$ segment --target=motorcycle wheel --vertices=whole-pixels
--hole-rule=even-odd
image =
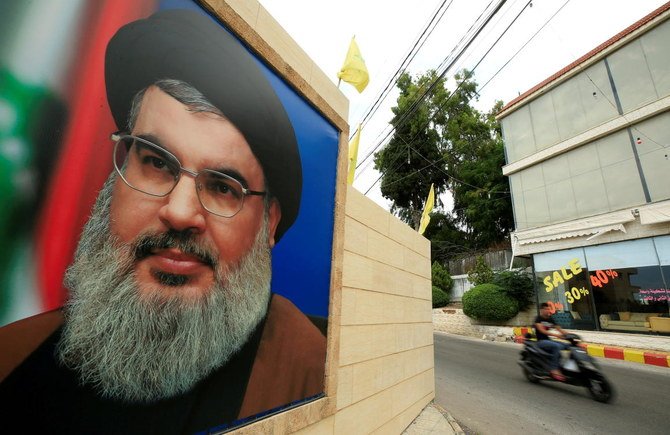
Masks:
[[[529,382],[534,383],[538,383],[540,380],[537,376],[528,369],[524,367],[523,366],[523,371],[525,376]]]
[[[613,395],[613,390],[610,384],[604,377],[599,376],[597,377],[593,377],[589,379],[587,387],[591,395],[596,401],[604,403],[608,403],[611,399]]]

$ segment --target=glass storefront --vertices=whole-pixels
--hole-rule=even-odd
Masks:
[[[534,264],[538,303],[548,302],[554,312],[554,320],[564,328],[581,329],[596,329],[633,332],[651,332],[649,317],[668,317],[670,298],[670,236],[658,237],[578,248],[534,255]]]

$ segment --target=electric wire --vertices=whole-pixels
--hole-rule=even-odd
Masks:
[[[385,86],[373,104],[369,106],[362,120],[358,123],[362,126],[366,125],[367,121],[374,115],[395,85],[400,75],[405,72],[410,63],[411,63],[444,16],[454,1],[450,0],[448,6],[444,7],[448,0],[444,0],[437,9],[430,20],[416,40],[399,66],[387,82]],[[351,141],[355,133],[348,139]]]
[[[471,72],[474,72],[484,59],[496,45],[533,1],[529,0],[516,16],[484,54],[473,68]],[[448,174],[438,165],[438,169],[446,175],[450,179],[473,188],[476,189],[487,190],[477,186],[475,186],[462,180],[460,180]],[[442,103],[438,109],[442,109],[447,102],[455,95],[465,81],[461,81],[455,91],[451,93],[445,102]],[[365,193],[366,194],[380,181],[382,177],[388,173],[389,170],[382,172],[375,182],[369,187]],[[407,146],[411,148],[424,159],[430,162],[428,159],[411,146],[409,144],[402,136],[398,135],[398,136]],[[488,191],[488,193],[509,193],[509,191]],[[433,163],[435,164],[440,163],[445,159],[443,158]],[[412,142],[418,133],[418,132],[408,141]],[[389,183],[394,184],[402,179]],[[419,131],[426,127],[425,123]],[[430,123],[430,117],[426,123]],[[469,103],[472,100],[468,100]],[[493,17],[490,16],[489,19]]]
[[[466,33],[454,47],[447,57],[441,62],[440,66],[444,65],[448,63],[447,67],[429,84],[428,89],[423,90],[421,94],[406,111],[403,112],[395,125],[402,126],[406,119],[414,113],[422,102],[435,87],[438,82],[445,76],[449,69],[462,55],[468,48],[474,39],[478,36],[481,31],[506,2],[508,0],[500,0],[498,4],[483,23],[479,25],[473,36],[467,37],[487,10],[488,10],[493,2],[492,0],[482,12]],[[375,147],[357,164],[356,168],[360,167],[389,137],[397,127],[394,127],[387,133],[383,139],[379,141]],[[458,50],[459,46],[465,39],[469,39],[465,47]],[[457,49],[458,53],[452,61],[448,62]]]

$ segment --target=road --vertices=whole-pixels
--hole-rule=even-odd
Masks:
[[[670,412],[670,369],[623,361],[597,358],[602,370],[613,385],[616,395],[610,404],[603,404],[593,400],[585,388],[550,382],[532,384],[526,380],[516,362],[522,344],[488,342],[478,339],[440,333],[434,333],[435,353],[436,403],[445,408],[463,427],[468,434],[474,433],[483,435],[530,434],[669,434]]]

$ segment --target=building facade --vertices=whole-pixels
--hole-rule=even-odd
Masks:
[[[515,220],[512,243],[515,256],[532,256],[539,302],[549,302],[555,310],[554,318],[566,328],[653,332],[668,321],[670,290],[670,46],[670,6],[670,1],[508,104],[499,115],[504,137],[507,163],[503,171],[510,181]]]

